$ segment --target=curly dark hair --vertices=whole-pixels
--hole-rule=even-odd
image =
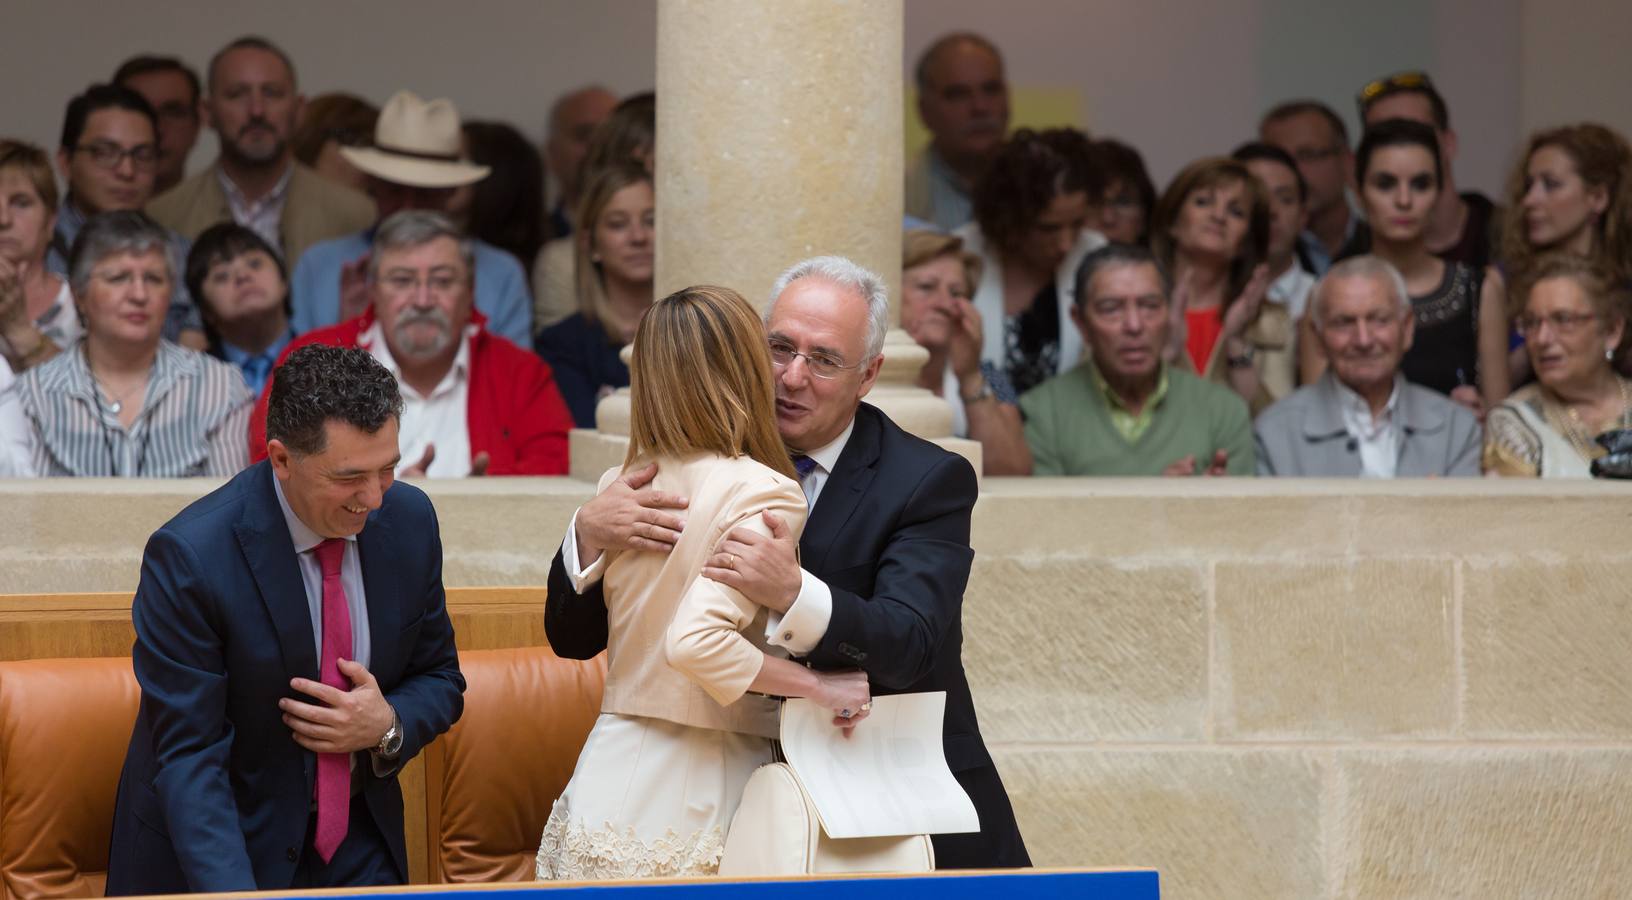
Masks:
[[[1087,135],[1077,129],[1061,128],[1039,131],[1023,129],[1013,134],[1005,143],[974,190],[972,201],[974,217],[987,240],[1002,250],[1011,251],[1018,247],[1024,234],[1057,196],[1078,191],[1085,192],[1090,200],[1098,198],[1104,191],[1103,177],[1092,164],[1092,145]]]
[[[293,453],[304,456],[323,452],[326,446],[325,423],[337,420],[373,435],[390,419],[400,419],[404,405],[395,377],[366,350],[315,344],[297,349],[275,371],[267,408],[266,433],[268,440],[279,440]]]

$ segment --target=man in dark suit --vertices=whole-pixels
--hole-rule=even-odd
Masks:
[[[267,416],[269,458],[192,504],[148,540],[132,615],[137,636],[132,662],[143,693],[118,790],[106,893],[118,895],[394,884],[407,880],[402,801],[396,775],[403,764],[460,716],[463,687],[441,580],[442,554],[434,511],[421,490],[393,482],[402,403],[394,377],[364,350],[313,346],[292,355],[278,373]]]
[[[766,326],[775,368],[779,430],[793,457],[812,511],[797,547],[782,522],[767,516],[770,538],[739,529],[724,541],[703,572],[772,610],[768,639],[823,669],[859,667],[867,672],[875,694],[946,691],[944,737],[947,762],[980,814],[981,832],[933,836],[940,868],[1018,867],[1031,865],[1000,778],[980,736],[961,656],[961,603],[973,556],[968,537],[978,483],[967,461],[901,430],[877,409],[861,402],[877,379],[889,313],[883,280],[841,257],[820,257],[796,265],[781,277]],[[598,583],[579,596],[568,575],[607,548],[668,549],[679,535],[684,499],[645,489],[656,469],[650,467],[619,479],[579,510],[551,569],[545,626],[553,649],[562,656],[587,659],[605,647],[607,613]]]

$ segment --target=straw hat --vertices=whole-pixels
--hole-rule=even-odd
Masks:
[[[490,168],[461,160],[461,123],[458,111],[450,99],[441,98],[427,102],[411,92],[404,90],[393,95],[382,108],[375,128],[375,147],[340,147],[342,156],[363,172],[394,183],[426,188],[451,188],[478,182],[489,174]]]

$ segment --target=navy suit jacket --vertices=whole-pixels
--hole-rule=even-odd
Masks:
[[[315,774],[315,755],[295,743],[276,703],[285,696],[309,702],[288,686],[293,676],[318,680],[318,655],[309,608],[290,534],[277,499],[270,464],[262,461],[185,509],[148,539],[132,615],[137,635],[132,662],[143,695],[120,780],[111,840],[107,894],[121,895],[288,888],[307,838]],[[357,538],[371,634],[370,669],[403,723],[404,741],[398,767],[453,723],[463,710],[463,686],[441,579],[442,551],[434,509],[422,491],[399,481],[391,487]],[[376,778],[368,753],[356,756],[366,803],[403,876],[407,873],[401,793],[394,773]]]

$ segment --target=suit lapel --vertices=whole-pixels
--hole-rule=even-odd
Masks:
[[[863,403],[857,410],[854,429],[835,466],[823,487],[803,533],[800,544],[802,561],[805,569],[813,573],[826,571],[827,559],[831,549],[855,512],[865,492],[875,475],[882,430],[877,418],[880,413]]]
[[[319,676],[317,650],[310,608],[290,534],[273,488],[271,464],[262,461],[249,489],[250,497],[235,532],[276,632],[286,671],[292,676],[316,680]]]
[[[372,514],[357,540],[370,631],[369,670],[382,680],[382,688],[394,683],[399,664],[399,648],[396,641],[400,626],[399,593],[394,573],[390,524],[383,517],[383,507]]]

